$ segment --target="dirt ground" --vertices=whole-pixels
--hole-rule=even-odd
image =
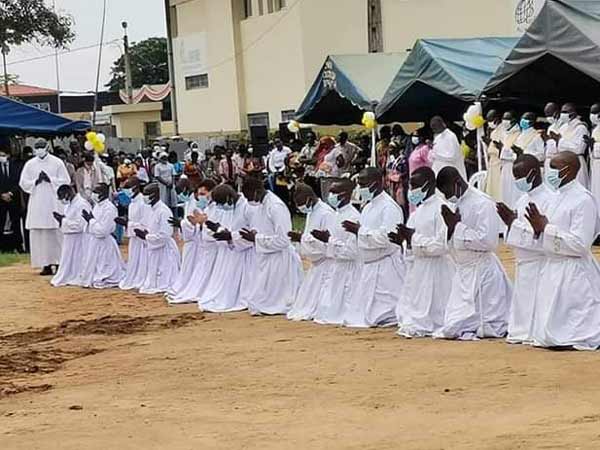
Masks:
[[[0,449],[121,449],[363,449],[600,449],[600,353],[555,352],[508,345],[501,341],[459,342],[401,339],[390,330],[360,331],[289,322],[281,318],[251,318],[247,314],[203,315],[193,306],[167,307],[160,297],[149,298],[123,292],[52,288],[25,265],[0,269]],[[510,255],[503,251],[503,260],[511,267]]]

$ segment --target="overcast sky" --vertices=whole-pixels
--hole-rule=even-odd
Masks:
[[[105,34],[105,42],[123,38],[121,22],[127,20],[130,41],[138,41],[150,37],[166,35],[164,15],[164,0],[107,0],[107,16]],[[53,54],[53,49],[28,46],[12,50],[8,57],[8,73],[18,75],[21,83],[56,89],[56,76],[54,56],[35,61],[18,63],[23,60]],[[57,9],[74,17],[76,38],[69,48],[73,49],[99,44],[100,37],[103,0],[55,0]],[[61,91],[94,91],[98,53],[98,46],[93,48],[59,55]],[[101,87],[110,79],[109,73],[113,62],[120,57],[122,50],[122,39],[118,43],[103,47],[101,78]],[[45,0],[50,6],[53,0]]]

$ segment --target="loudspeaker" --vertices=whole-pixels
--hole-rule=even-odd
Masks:
[[[269,131],[267,126],[250,126],[250,137],[255,156],[263,156],[267,154],[269,150]]]

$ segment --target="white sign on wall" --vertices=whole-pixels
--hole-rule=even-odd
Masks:
[[[546,0],[519,0],[516,7],[515,12],[515,20],[517,27],[519,31],[524,33],[531,24],[536,19]]]
[[[208,72],[208,57],[207,32],[199,32],[174,39],[174,48],[178,65],[178,70],[182,73],[184,77],[194,76],[204,74]]]

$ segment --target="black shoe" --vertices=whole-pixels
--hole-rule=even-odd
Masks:
[[[52,267],[50,266],[45,266],[41,272],[40,271],[40,276],[52,276],[53,274]]]

